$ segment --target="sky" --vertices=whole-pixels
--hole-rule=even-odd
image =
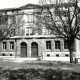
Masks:
[[[39,3],[39,0],[0,0],[0,9],[9,8],[14,8],[19,7],[25,5],[29,3],[35,4]]]
[[[18,7],[23,6],[30,3],[34,4],[38,4],[40,0],[0,0],[0,9],[9,8],[14,8]],[[48,1],[49,0],[47,0],[47,1]],[[80,0],[79,0],[79,1],[80,1]]]

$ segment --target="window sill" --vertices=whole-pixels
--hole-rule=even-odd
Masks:
[[[9,51],[14,51],[14,49],[9,49]]]
[[[68,49],[64,49],[64,52],[69,52],[69,50]]]
[[[51,50],[50,49],[46,49],[46,52],[51,52]]]
[[[6,51],[8,49],[2,49],[2,51]]]
[[[55,52],[60,52],[60,49],[55,49]]]

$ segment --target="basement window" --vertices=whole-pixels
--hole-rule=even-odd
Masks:
[[[50,57],[50,54],[47,54],[47,57]]]
[[[2,55],[3,56],[5,56],[4,52]]]
[[[59,57],[59,54],[56,54],[56,57]]]
[[[67,54],[64,55],[67,57],[69,57],[69,55]]]
[[[9,55],[12,56],[12,54]]]

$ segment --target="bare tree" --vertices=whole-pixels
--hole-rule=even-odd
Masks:
[[[67,41],[67,42],[69,46],[69,49],[68,47],[70,54],[70,63],[73,63],[73,57],[74,45],[75,39],[79,39],[79,36],[78,36],[80,29],[80,20],[79,22],[80,18],[79,11],[78,2],[79,1],[75,0],[75,2],[60,3],[60,4],[58,3],[54,4],[50,4],[42,5],[42,9],[41,12],[38,13],[37,19],[38,19],[36,23],[36,26],[37,24],[39,28],[42,26],[44,26],[49,29],[50,29],[53,34],[54,35],[56,36],[54,37],[60,37]]]
[[[19,16],[23,14],[20,13],[14,13],[16,14],[12,14],[8,15],[8,14],[3,15],[5,14],[0,14],[0,41],[5,40],[3,39],[9,38],[15,36],[17,36],[19,33],[19,29],[23,24],[23,22],[21,22],[21,17]]]
[[[10,37],[13,33],[14,29],[13,25],[14,27],[13,23],[13,19],[14,21],[13,16],[9,15],[6,15],[0,14],[0,39],[1,41],[8,37]],[[9,19],[10,18],[12,19]]]

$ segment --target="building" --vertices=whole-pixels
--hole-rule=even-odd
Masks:
[[[12,22],[13,25],[10,29],[8,36],[11,36],[4,39],[4,40],[0,42],[0,56],[1,58],[5,57],[22,58],[27,58],[38,59],[40,58],[45,60],[50,59],[48,60],[53,59],[53,60],[57,58],[59,60],[67,59],[68,58],[69,60],[69,55],[68,46],[67,42],[66,42],[61,38],[56,38],[55,35],[51,34],[51,31],[50,30],[45,28],[46,27],[42,27],[40,30],[37,26],[36,23],[37,18],[36,20],[36,16],[35,14],[40,12],[42,7],[39,5],[27,4],[29,5],[22,6],[18,8],[6,9],[2,9],[0,10],[0,14],[2,14],[0,17],[1,17],[1,20],[3,16],[2,15],[6,16],[5,17],[2,22],[2,19],[0,25],[0,27],[1,29],[6,30],[6,27],[9,28]],[[80,57],[80,42],[79,40],[75,40],[75,46],[74,57]],[[45,11],[47,10],[43,11],[43,14]],[[57,19],[56,16],[55,18]],[[6,25],[8,26],[5,26]]]

